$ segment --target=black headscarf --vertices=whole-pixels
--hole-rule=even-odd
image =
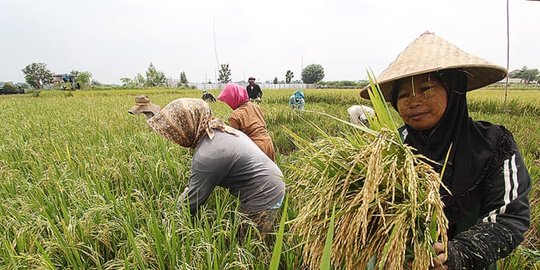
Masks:
[[[444,70],[432,75],[440,80],[446,88],[448,100],[446,109],[439,123],[429,131],[419,131],[406,124],[405,127],[408,133],[404,142],[416,148],[417,152],[438,163],[431,163],[437,172],[441,172],[448,150],[452,143],[452,147],[443,178],[443,183],[450,189],[451,195],[444,188],[440,191],[445,207],[445,213],[451,225],[460,221],[468,215],[468,209],[477,192],[481,192],[477,188],[485,176],[491,159],[504,130],[486,122],[476,122],[469,118],[466,98],[467,80],[466,74],[458,70]],[[392,89],[392,104],[397,111],[397,86]]]

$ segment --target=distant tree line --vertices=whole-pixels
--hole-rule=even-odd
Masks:
[[[62,74],[53,74],[47,67],[46,63],[33,63],[26,66],[22,71],[24,74],[25,80],[29,88],[40,89],[51,86],[56,86],[61,89],[80,89],[88,85],[92,82],[92,74],[87,71],[82,71],[72,70],[71,72]]]
[[[179,87],[188,88],[188,80],[185,72],[183,70],[180,74],[180,79],[176,85],[170,85],[172,80],[168,80],[163,72],[159,70],[150,62],[148,69],[145,73],[146,77],[139,73],[132,79],[126,77],[120,78],[123,87],[128,88],[156,87]]]
[[[528,66],[524,66],[522,69],[516,70],[509,72],[508,77],[511,78],[520,78],[523,83],[528,84],[534,81],[539,82],[540,80],[540,73],[538,69],[530,69],[526,67]]]
[[[92,79],[92,74],[87,71],[82,71],[72,70],[71,72],[62,74],[55,74],[48,69],[46,63],[33,63],[26,66],[22,71],[24,75],[26,83],[22,84],[4,83],[0,83],[0,94],[4,93],[18,93],[30,88],[39,89],[49,88],[68,89],[79,89],[91,86],[95,87],[103,86],[97,81]],[[297,80],[293,81],[294,73],[290,70],[286,70],[284,80],[280,80],[276,76],[272,81],[266,81],[275,84],[282,83],[298,83],[315,84],[319,88],[362,88],[367,85],[367,81],[363,80],[357,81],[346,80],[340,81],[323,81],[325,75],[323,66],[319,64],[311,64],[302,69],[301,76],[301,81]],[[163,72],[159,70],[151,63],[144,74],[139,73],[133,78],[121,77],[122,86],[128,88],[155,87],[178,87],[189,88],[188,79],[184,70],[179,74],[180,79],[173,83],[177,85],[170,85],[173,80],[168,80]],[[540,83],[540,73],[538,69],[531,69],[525,66],[523,68],[512,71],[508,73],[509,78],[519,78],[523,84],[528,84],[532,82]],[[231,81],[231,70],[229,64],[221,64],[219,68],[219,76],[216,80],[220,83],[227,83]]]
[[[324,81],[318,82],[315,84],[317,88],[322,88],[341,89],[357,89],[366,87],[369,83],[369,81],[365,80],[353,81],[347,80],[344,80],[340,81]]]

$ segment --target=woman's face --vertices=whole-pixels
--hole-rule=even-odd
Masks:
[[[403,79],[399,81],[399,85],[397,97],[397,105],[398,111],[403,121],[414,129],[422,131],[431,129],[439,122],[443,115],[447,106],[447,95],[446,90],[441,82],[428,74],[424,74]]]

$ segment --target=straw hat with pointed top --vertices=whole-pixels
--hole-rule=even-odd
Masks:
[[[137,115],[141,113],[149,112],[156,113],[160,110],[160,106],[156,105],[157,104],[152,103],[147,95],[139,95],[135,97],[135,105],[134,105],[127,111],[131,114]]]
[[[491,63],[485,60],[467,53],[463,51],[454,45],[430,32],[425,32],[408,46],[376,79],[384,95],[385,101],[390,101],[392,85],[394,81],[411,76],[451,69],[459,69],[466,73],[468,81],[467,86],[467,91],[474,90],[498,81],[506,77],[507,71],[505,68]],[[367,87],[360,91],[361,98],[369,99]]]

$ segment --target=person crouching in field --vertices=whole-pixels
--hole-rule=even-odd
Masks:
[[[135,97],[135,105],[131,107],[128,111],[128,113],[136,115],[143,114],[145,115],[147,119],[148,119],[156,114],[160,110],[160,106],[157,105],[152,103],[147,95],[139,95]]]
[[[347,109],[350,118],[350,122],[357,125],[363,125],[369,127],[369,124],[368,117],[373,117],[375,116],[375,112],[371,107],[364,105],[353,105]]]
[[[524,239],[524,232],[528,229],[530,221],[530,208],[528,198],[531,180],[525,164],[511,133],[505,127],[482,121],[474,121],[468,115],[466,93],[503,79],[507,73],[506,69],[464,52],[452,44],[428,31],[410,44],[377,79],[385,98],[398,112],[405,124],[400,130],[405,143],[415,148],[417,153],[427,157],[435,170],[440,173],[446,163],[442,183],[449,189],[441,188],[440,195],[445,206],[444,211],[449,223],[447,251],[441,242],[432,246],[437,255],[432,261],[433,269],[495,269],[494,261],[509,255]],[[361,97],[370,99],[366,88],[361,91]],[[448,162],[444,163],[448,153]]]
[[[214,96],[206,90],[204,90],[203,93],[202,97],[201,97],[204,101],[209,102],[215,102],[216,100]]]
[[[297,90],[294,94],[290,96],[289,101],[289,105],[291,109],[294,109],[303,110],[305,105],[304,95],[302,91],[301,90]]]
[[[188,203],[192,215],[197,212],[198,207],[204,204],[215,187],[220,186],[225,188],[240,200],[240,210],[248,216],[257,226],[263,236],[272,231],[278,211],[281,206],[285,192],[285,184],[282,179],[283,174],[276,164],[255,145],[251,139],[241,132],[226,125],[219,119],[213,117],[210,107],[204,100],[188,98],[181,98],[173,101],[147,120],[148,125],[156,132],[179,145],[194,150],[188,186],[179,198],[180,203]],[[245,232],[241,230],[239,238],[241,241]]]
[[[233,83],[228,83],[221,92],[218,97],[218,100],[222,101],[228,105],[233,111],[232,115],[229,118],[229,125],[241,131],[250,137],[265,154],[273,161],[275,160],[275,152],[272,139],[267,131],[267,127],[262,110],[259,106],[250,101],[247,91],[243,86]]]

